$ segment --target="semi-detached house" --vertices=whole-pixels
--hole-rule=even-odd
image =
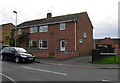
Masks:
[[[29,21],[24,22],[18,25],[16,31],[17,29],[17,35],[24,33],[29,33],[28,40],[29,38],[28,45],[29,43],[28,47],[32,49],[29,51],[35,55],[35,56],[40,57],[47,58],[52,55],[56,56],[53,58],[58,59],[62,59],[69,58],[77,56],[86,56],[91,54],[93,46],[93,27],[89,18],[87,12],[81,12],[83,13],[79,13],[64,15],[60,16],[52,17],[52,13],[47,13],[47,18],[35,20]],[[21,47],[25,47],[25,45],[21,43],[20,45]]]

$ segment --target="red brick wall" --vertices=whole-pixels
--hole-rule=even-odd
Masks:
[[[64,59],[68,58],[77,57],[78,55],[78,53],[74,51],[65,52],[61,52],[55,51],[55,55],[54,53],[55,57],[55,59]],[[36,51],[34,50],[29,52],[37,57],[45,58],[49,58],[50,56],[50,55],[49,51],[45,50],[47,51],[42,51],[38,50]]]
[[[105,39],[98,43],[98,45],[112,45],[113,48],[119,48],[119,45],[115,43],[111,40],[109,38],[105,38]]]
[[[25,33],[29,33],[29,27],[25,28],[22,28],[21,33],[22,35],[23,31]],[[16,36],[18,36],[18,29],[16,29]],[[14,36],[15,38],[15,34],[14,32]]]
[[[91,54],[93,47],[93,29],[92,24],[91,24],[88,16],[87,13],[84,13],[83,16],[80,17],[80,19],[78,19],[77,26],[77,49],[79,56],[84,56],[91,55]],[[87,33],[87,37],[85,37],[87,38],[83,37],[83,32],[86,32]],[[82,43],[79,43],[79,40],[82,39]]]
[[[120,54],[120,50],[119,45],[114,42],[111,40],[109,39],[111,38],[105,38],[105,39],[99,42],[98,45],[111,45],[112,47],[113,49],[114,47],[114,51],[118,56]]]
[[[74,45],[74,22],[68,22],[70,23],[66,23],[66,30],[61,31],[60,28],[60,24],[49,25],[48,28],[48,32],[41,32],[33,33],[29,34],[29,40],[37,40],[37,45],[38,43],[37,48],[39,48],[39,40],[48,40],[48,49],[52,52],[56,51],[54,50],[60,51],[60,40],[65,40],[66,42],[66,51],[71,51],[72,49],[72,52],[75,48]],[[26,30],[29,29],[30,28],[27,28],[28,29],[23,29],[22,31],[25,30],[25,31],[29,31],[30,30]]]
[[[70,58],[78,56],[78,53],[74,51],[66,52],[57,52],[56,50],[55,55],[55,59],[63,59]]]
[[[29,52],[37,57],[46,58],[50,57],[49,56],[49,51],[38,51],[32,50],[34,51],[31,51]]]
[[[82,15],[84,16],[79,17],[81,18],[77,20],[77,47],[76,45],[77,49],[77,52],[74,52],[75,51],[75,24],[74,20],[73,22],[64,23],[66,24],[66,30],[62,30],[61,32],[60,28],[60,24],[56,24],[48,25],[48,32],[39,32],[39,25],[38,27],[38,31],[37,33],[33,33],[29,34],[29,40],[37,40],[37,47],[39,50],[39,40],[48,40],[48,47],[49,53],[42,53],[46,56],[44,57],[48,57],[48,54],[52,54],[51,53],[55,54],[55,58],[58,59],[59,59],[77,56],[80,55],[78,56],[83,56],[90,55],[92,51],[93,45],[93,30],[92,25],[91,25],[88,17],[86,13],[84,14]],[[65,44],[66,48],[65,51],[74,51],[72,52],[74,53],[62,53],[57,51],[60,51],[60,40],[65,40],[66,42],[66,46]],[[24,28],[26,29],[22,29],[22,32],[29,32],[29,28]],[[36,56],[40,56],[43,57],[42,54],[38,53],[39,51],[33,54],[36,54]],[[83,32],[86,32],[87,34],[87,38],[84,38],[83,36]],[[82,39],[83,43],[81,44],[79,43],[79,39]]]

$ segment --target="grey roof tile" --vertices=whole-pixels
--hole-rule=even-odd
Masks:
[[[21,27],[30,26],[37,25],[50,23],[59,22],[70,20],[75,20],[79,18],[79,17],[85,13],[86,12],[82,12],[82,13],[68,14],[68,15],[59,16],[48,18],[40,19],[36,20],[28,21],[22,23],[17,26],[18,28]]]

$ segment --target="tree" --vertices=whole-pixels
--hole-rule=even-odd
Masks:
[[[10,35],[9,41],[9,45],[14,47],[15,45],[15,40],[13,36],[15,31],[16,30],[11,30]]]
[[[21,43],[24,47],[28,47],[29,43],[29,33],[24,33],[23,31],[23,33],[17,36],[16,39],[17,46],[21,46]],[[13,30],[10,32],[9,45],[14,47],[15,45],[15,40],[13,34],[14,36],[14,30]]]

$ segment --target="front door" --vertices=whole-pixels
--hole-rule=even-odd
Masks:
[[[60,43],[60,51],[65,51],[65,40],[61,40]]]

